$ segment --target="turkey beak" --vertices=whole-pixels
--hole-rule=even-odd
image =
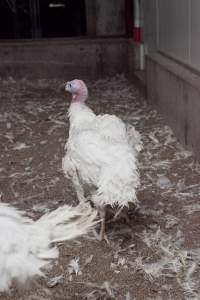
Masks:
[[[65,86],[65,91],[69,92],[69,83],[67,82]]]

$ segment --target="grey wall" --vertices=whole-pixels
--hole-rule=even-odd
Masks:
[[[143,0],[145,35],[145,43],[149,52],[146,58],[146,77],[147,99],[157,107],[173,130],[178,139],[189,149],[193,150],[196,158],[200,161],[200,128],[199,124],[200,106],[200,78],[199,74],[200,68],[200,0]]]
[[[191,34],[190,51],[190,62],[191,66],[192,66],[199,69],[200,71],[200,1],[198,0],[191,0],[190,3],[191,16],[190,19]]]
[[[144,38],[147,49],[149,53],[156,50],[159,50],[168,55],[200,71],[200,0],[149,0],[142,0],[144,20]]]
[[[159,14],[159,38],[158,49],[186,63],[190,63],[189,58],[190,53],[189,52],[189,39],[190,31],[189,24],[190,20],[189,9],[189,0],[159,0],[159,6],[158,4]]]
[[[123,0],[96,0],[96,6],[97,4],[96,11],[97,22],[96,29],[96,33],[98,36],[111,35],[121,35],[125,34],[125,1]]]
[[[181,143],[194,152],[196,158],[200,161],[200,128],[199,124],[200,106],[200,77],[198,74],[194,74],[191,70],[158,53],[153,53],[147,56],[147,90],[148,100],[156,106],[163,115],[168,123],[171,127]]]
[[[125,30],[125,0],[86,0],[87,24],[87,32],[89,35],[104,36],[116,36],[125,35],[126,31]]]
[[[143,20],[143,36],[146,46],[146,51],[148,52],[152,52],[156,50],[157,48],[157,4],[157,0],[152,0],[148,1],[146,0],[142,0],[142,6],[143,16],[142,14]]]
[[[79,77],[82,78],[97,79],[106,76],[113,76],[117,73],[126,73],[128,61],[127,62],[128,41],[124,38],[111,38],[109,39],[63,39],[32,41],[1,43],[0,46],[0,77],[6,77],[11,76],[15,77],[38,78],[65,78],[63,79]]]

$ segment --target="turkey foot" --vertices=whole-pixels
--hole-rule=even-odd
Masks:
[[[124,207],[121,207],[115,214],[112,220],[110,220],[114,222],[119,219],[124,219],[126,224],[129,225],[130,225],[130,218],[128,214],[128,210],[123,211]]]
[[[124,219],[125,223],[128,225],[130,225],[131,221],[130,222],[130,218],[128,214],[128,210],[123,211],[124,209],[124,207],[119,208],[114,214],[113,209],[112,208],[108,208],[108,212],[109,210],[110,214],[114,215],[113,214],[115,215],[114,216],[110,218],[107,222],[108,223],[116,222],[117,220]]]

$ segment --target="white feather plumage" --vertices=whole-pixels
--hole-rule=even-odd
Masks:
[[[136,191],[140,183],[137,164],[138,153],[142,148],[142,144],[140,135],[132,125],[126,126],[122,120],[113,115],[97,115],[84,103],[87,97],[87,89],[83,82],[79,80],[74,80],[66,84],[66,90],[72,93],[72,102],[68,111],[70,123],[69,137],[66,146],[66,153],[62,164],[64,173],[68,177],[72,177],[73,182],[77,176],[81,184],[85,184],[97,188],[92,195],[92,200],[97,207],[108,205],[114,206],[115,205],[122,207],[127,206],[129,202],[137,203]],[[80,90],[83,89],[84,93]]]
[[[0,291],[8,290],[13,280],[23,283],[28,279],[36,275],[44,276],[43,269],[48,267],[51,260],[57,258],[59,253],[55,244],[52,248],[52,243],[72,239],[87,232],[94,223],[94,219],[97,213],[89,208],[84,208],[80,206],[72,207],[66,205],[44,215],[39,220],[35,221],[25,216],[25,213],[17,210],[17,209],[6,204],[0,203]]]

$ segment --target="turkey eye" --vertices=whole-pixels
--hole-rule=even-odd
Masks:
[[[72,86],[70,82],[69,85],[70,89]]]

